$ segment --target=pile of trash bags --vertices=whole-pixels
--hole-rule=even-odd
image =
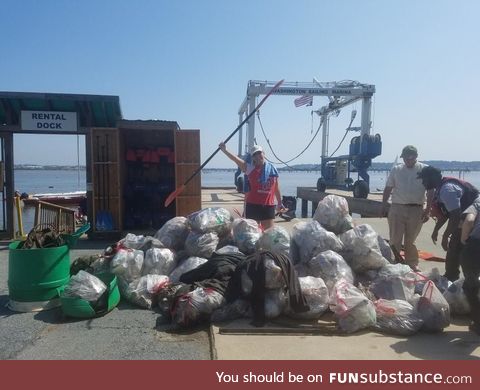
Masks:
[[[312,220],[299,222],[293,226],[291,235],[282,227],[277,225],[263,232],[255,221],[242,218],[233,219],[228,210],[221,208],[205,208],[186,217],[176,217],[168,221],[153,237],[128,234],[109,249],[109,253],[94,260],[87,269],[94,274],[107,270],[117,276],[122,298],[142,308],[157,310],[176,328],[189,328],[203,322],[232,320],[238,318],[251,318],[254,325],[261,326],[267,321],[282,315],[305,321],[317,320],[328,312],[332,314],[341,332],[350,333],[365,329],[406,336],[418,331],[439,332],[449,325],[451,313],[464,314],[470,311],[461,287],[462,279],[451,285],[436,271],[426,275],[413,271],[405,264],[395,264],[388,243],[367,224],[357,224],[351,219],[346,199],[330,194],[320,202]]]

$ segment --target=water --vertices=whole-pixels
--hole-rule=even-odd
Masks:
[[[67,170],[15,170],[14,174],[15,186],[15,190],[29,194],[42,193],[53,193],[79,191],[86,189],[86,170]],[[296,196],[297,187],[316,187],[316,182],[320,176],[320,172],[314,172],[297,171],[293,172],[280,172],[280,186],[282,195],[289,196]],[[203,187],[233,187],[234,171],[214,171],[206,170],[201,173]],[[371,192],[382,191],[384,187],[387,178],[388,172],[370,172],[370,186]],[[23,215],[24,227],[24,231],[27,232],[33,227],[34,213],[34,208],[30,207],[25,207]],[[462,172],[461,178],[480,188],[480,171]],[[458,172],[445,172],[445,176],[453,176],[458,177]],[[80,182],[78,178],[80,172]]]
[[[29,194],[42,193],[57,193],[77,191],[85,191],[86,187],[86,171],[81,169],[80,171],[74,170],[15,170],[14,175],[15,189],[21,192],[25,192]]]
[[[279,179],[281,194],[285,196],[297,196],[297,187],[312,187],[316,188],[317,181],[320,176],[320,172],[310,171],[284,171],[280,173]],[[202,172],[202,187],[220,187],[233,186],[234,175],[235,171],[206,171]],[[370,179],[370,192],[382,192],[385,186],[389,171],[369,171]],[[462,172],[462,179],[470,182],[478,188],[480,188],[480,170],[473,172]],[[447,176],[458,177],[458,171],[456,172],[443,172]],[[308,202],[307,214],[312,215],[312,203]],[[352,179],[357,180],[356,174]],[[297,216],[299,210],[297,204]]]
[[[21,193],[25,192],[30,195],[38,193],[57,193],[77,191],[86,191],[86,170],[14,170],[14,181],[15,189]],[[33,228],[35,215],[35,207],[24,207],[22,215],[22,219],[24,227],[24,232],[27,233]]]
[[[296,196],[297,187],[316,187],[317,180],[320,176],[320,172],[310,171],[285,171],[280,173],[280,177],[279,181],[282,195],[287,195]],[[202,186],[207,187],[218,187],[233,186],[234,171],[207,171],[202,172]],[[368,173],[370,174],[370,188],[371,192],[383,191],[388,174],[388,171],[373,171]],[[480,189],[480,171],[473,171],[471,172],[462,172],[461,179],[468,181]],[[456,172],[444,172],[445,176],[449,176],[458,177],[458,171]],[[351,177],[356,181],[356,176]]]
[[[60,192],[85,191],[86,187],[86,174],[85,170],[80,170],[80,183],[78,180],[78,171],[74,170],[15,170],[15,189],[21,192],[27,192],[28,194],[43,193],[55,193]],[[283,195],[296,195],[296,191],[297,187],[316,187],[316,182],[320,176],[320,172],[310,171],[302,171],[288,172],[280,172],[280,181],[281,191]],[[201,173],[203,187],[233,187],[234,171],[216,171],[206,170]],[[372,172],[370,174],[370,188],[372,192],[383,191],[387,177],[388,172]],[[462,179],[470,182],[478,188],[480,188],[480,171],[473,171],[471,172],[462,172]],[[445,172],[445,176],[451,176],[458,177],[458,172]],[[356,181],[356,176],[352,178]]]

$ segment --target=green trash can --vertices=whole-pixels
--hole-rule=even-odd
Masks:
[[[60,291],[60,298],[62,310],[66,316],[80,318],[92,318],[104,315],[117,306],[120,301],[120,294],[117,279],[115,275],[110,273],[100,273],[102,274],[95,275],[107,285],[107,290],[104,295],[105,300],[100,307],[95,307],[89,302],[80,298],[63,296],[63,287]]]
[[[19,249],[20,241],[14,241],[9,246],[9,259],[8,280],[9,296],[10,300],[8,305],[11,310],[23,312],[38,311],[50,309],[60,305],[58,289],[67,284],[70,278],[70,249],[81,235],[90,229],[90,225],[86,224],[71,235],[63,235],[66,244],[58,247],[31,249]]]

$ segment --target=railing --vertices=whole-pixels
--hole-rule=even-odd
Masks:
[[[42,201],[37,201],[35,207],[35,216],[34,225],[45,224],[53,225],[59,233],[72,234],[75,230],[75,210],[65,207]]]

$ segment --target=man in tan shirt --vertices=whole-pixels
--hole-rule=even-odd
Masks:
[[[405,258],[405,262],[414,270],[418,270],[418,251],[415,245],[415,241],[421,229],[423,223],[428,220],[430,200],[433,194],[428,195],[429,200],[424,208],[425,198],[425,188],[417,175],[426,165],[417,161],[418,153],[416,148],[412,145],[408,145],[403,148],[401,156],[404,162],[393,167],[388,177],[383,194],[382,213],[385,217],[388,201],[391,195],[391,205],[388,214],[388,219],[390,238],[390,245],[400,252],[403,243]]]

